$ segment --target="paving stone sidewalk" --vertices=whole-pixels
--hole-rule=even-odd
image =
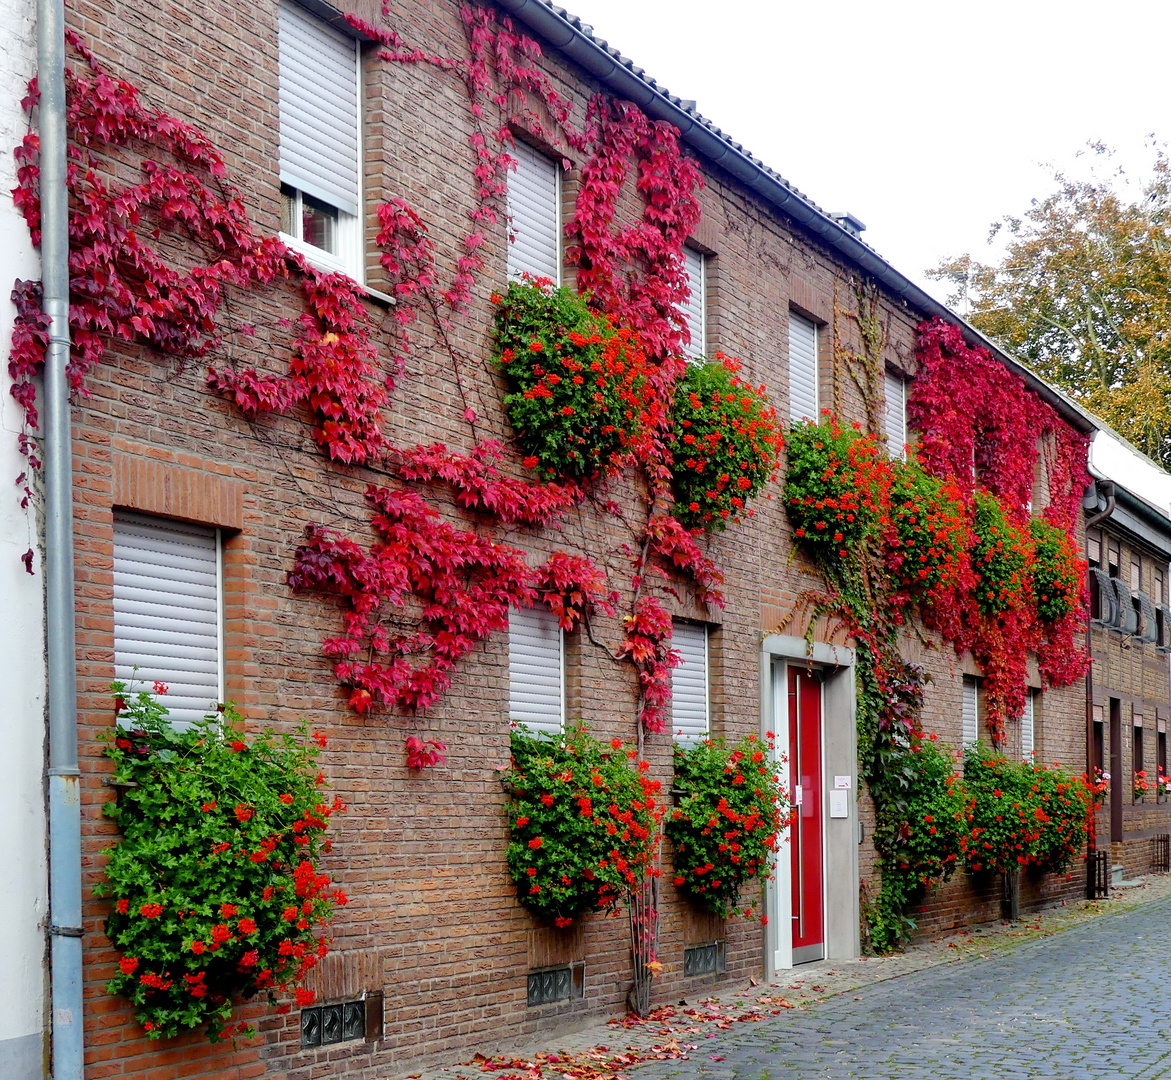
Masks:
[[[576,1030],[524,1045],[484,1048],[493,1061],[470,1061],[411,1074],[413,1080],[498,1080],[502,1077],[595,1080],[773,1080],[805,1078],[1016,1080],[1019,1076],[1079,1080],[1083,1077],[1171,1078],[1171,1003],[1162,1006],[1164,984],[1171,975],[1171,875],[1143,879],[1136,888],[1115,890],[1108,901],[1072,904],[1027,917],[1017,924],[995,923],[921,943],[896,956],[803,965],[767,986],[751,984],[663,1008],[651,1021],[594,1021]]]
[[[1031,1076],[1062,1080],[1147,1080],[1171,1076],[1171,1020],[1164,988],[1171,966],[1171,896],[1049,935],[958,964],[940,965],[865,987],[712,1039],[684,1058],[633,1069],[630,1080],[779,1080],[783,1077],[883,1080],[1014,1080]]]

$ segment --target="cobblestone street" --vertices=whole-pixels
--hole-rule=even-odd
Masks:
[[[650,1064],[633,1071],[631,1080],[690,1080],[782,1080],[786,1078],[866,1078],[870,1080],[1006,1080],[1036,1076],[1063,1080],[1171,1077],[1171,1021],[1164,987],[1171,965],[1171,899],[1162,899],[982,958],[938,966],[841,994],[707,1041],[687,1059]]]

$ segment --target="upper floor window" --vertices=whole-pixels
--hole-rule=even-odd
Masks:
[[[816,324],[791,310],[789,316],[789,382],[790,418],[794,423],[807,418],[815,422],[819,419],[818,408],[818,328]]]
[[[1117,578],[1119,575],[1121,563],[1121,555],[1120,542],[1115,538],[1111,537],[1107,537],[1107,572],[1110,577]]]
[[[1130,588],[1132,592],[1138,592],[1142,590],[1142,567],[1141,560],[1136,556],[1132,556],[1130,568]]]
[[[556,617],[549,609],[512,609],[509,619],[509,712],[511,720],[525,725],[533,731],[556,735],[563,731],[565,708],[564,648],[562,630]]]
[[[685,745],[696,743],[709,735],[709,691],[708,628],[704,624],[674,620],[671,647],[681,656],[681,662],[672,671],[672,729],[675,741]]]
[[[906,458],[907,430],[906,401],[906,383],[900,375],[887,371],[885,377],[885,398],[884,429],[887,440],[887,452],[892,457]]]
[[[116,679],[148,690],[155,681],[168,687],[160,702],[168,708],[171,722],[186,724],[204,717],[223,698],[222,643],[222,563],[218,529],[121,511],[114,514],[114,588],[113,592],[115,671]]]
[[[280,173],[282,204],[282,239],[324,270],[345,272],[360,281],[362,274],[361,239],[360,62],[359,43],[290,0],[283,0],[279,9],[279,69]]]
[[[523,274],[551,279],[555,284],[560,284],[561,253],[560,242],[560,172],[556,163],[523,142],[517,142],[511,154],[516,164],[516,170],[508,175],[508,193],[509,237],[507,271],[510,278],[519,277]]]
[[[1036,718],[1036,706],[1037,692],[1029,688],[1026,692],[1024,708],[1021,719],[1021,755],[1023,760],[1028,761],[1032,759],[1036,750],[1035,736]]]
[[[690,247],[684,247],[685,271],[690,291],[689,298],[683,309],[690,335],[689,343],[684,347],[684,353],[689,359],[696,360],[706,356],[706,256]]]
[[[961,735],[962,746],[966,748],[975,744],[979,738],[979,681],[976,677],[964,675],[962,680]]]
[[[1096,566],[1100,564],[1101,558],[1101,533],[1096,530],[1086,534],[1086,546],[1087,560],[1091,565]]]

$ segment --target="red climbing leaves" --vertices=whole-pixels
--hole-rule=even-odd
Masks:
[[[509,610],[543,600],[571,626],[597,603],[603,604],[604,577],[586,558],[556,555],[538,571],[528,567],[524,551],[445,523],[418,492],[370,486],[367,493],[379,542],[367,550],[331,530],[309,527],[306,542],[298,548],[288,583],[297,590],[312,589],[337,594],[348,603],[343,612],[344,634],[325,643],[326,653],[337,661],[334,671],[340,681],[351,687],[350,705],[361,713],[377,703],[416,711],[427,708],[449,687],[454,666],[483,639],[507,627]],[[416,622],[404,609],[410,605],[422,613]]]

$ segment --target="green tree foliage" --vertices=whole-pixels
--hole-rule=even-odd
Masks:
[[[993,237],[1007,231],[1008,242],[1002,260],[984,265],[968,254],[946,261],[928,275],[953,287],[949,301],[961,311],[968,306],[971,323],[1104,419],[1138,447],[1166,466],[1171,466],[1171,214],[1171,162],[1163,149],[1156,148],[1150,180],[1132,189],[1119,169],[1104,178],[1078,179],[1056,172],[1056,190],[1021,217],[1008,217],[992,228]],[[1109,166],[1112,151],[1094,143],[1089,150]]]

